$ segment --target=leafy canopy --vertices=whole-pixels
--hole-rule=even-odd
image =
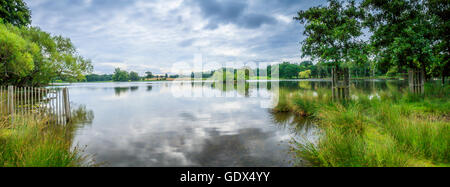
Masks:
[[[39,49],[37,45],[31,42],[24,39],[19,35],[15,33],[10,31],[5,25],[1,24],[0,25],[0,79],[2,83],[12,83],[12,80],[20,80],[34,70],[35,66],[33,57],[39,53]]]
[[[112,81],[121,82],[125,82],[130,80],[129,77],[130,76],[128,72],[126,71],[121,70],[120,68],[116,68],[112,78],[114,80]]]
[[[0,65],[2,84],[26,85],[37,86],[47,84],[55,79],[60,79],[68,81],[78,81],[84,79],[84,74],[91,72],[93,68],[90,60],[84,58],[79,55],[70,39],[59,36],[53,36],[36,27],[17,27],[9,23],[4,24],[0,23],[0,57]]]
[[[371,39],[371,43],[375,50],[377,57],[377,61],[383,66],[403,68],[420,68],[424,69],[433,62],[433,27],[432,16],[427,13],[427,9],[423,1],[419,0],[365,0],[362,4],[367,13],[365,22],[373,33]]]
[[[7,23],[9,23],[16,26],[27,26],[32,23],[31,22],[31,12],[24,1],[22,0],[0,0],[0,18],[1,18]]]
[[[318,59],[323,62],[329,62],[333,65],[337,66],[342,62],[358,61],[364,53],[360,53],[365,46],[363,40],[359,37],[363,34],[361,30],[363,26],[360,20],[363,16],[363,11],[356,6],[354,1],[342,2],[335,0],[329,0],[326,7],[322,6],[314,7],[304,11],[299,11],[297,16],[293,19],[300,21],[301,24],[304,24],[305,29],[304,34],[306,38],[302,43],[303,56],[310,56],[314,59]]]

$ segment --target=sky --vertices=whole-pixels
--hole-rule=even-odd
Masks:
[[[94,73],[103,74],[112,73],[116,67],[129,71],[135,71],[141,74],[150,71],[156,74],[173,73],[172,65],[182,63],[192,64],[196,55],[202,55],[204,63],[228,64],[233,63],[245,64],[250,63],[270,63],[287,61],[294,62],[302,62],[300,42],[304,39],[303,32],[303,26],[293,18],[299,10],[305,10],[311,7],[325,4],[325,0],[25,0],[32,11],[32,25],[37,26],[50,33],[69,37],[77,48],[81,55],[92,60],[94,67]]]

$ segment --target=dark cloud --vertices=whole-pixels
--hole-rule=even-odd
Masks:
[[[216,29],[221,24],[234,24],[240,27],[251,29],[255,29],[259,27],[264,24],[274,24],[277,22],[276,19],[268,15],[264,15],[259,13],[248,13],[249,6],[248,1],[236,0],[194,0],[193,4],[199,7],[201,12],[202,16],[209,21],[209,24],[204,28],[209,29]]]

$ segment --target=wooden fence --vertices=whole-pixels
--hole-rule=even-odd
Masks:
[[[8,118],[12,123],[19,122],[27,117],[30,118],[44,118],[50,122],[48,123],[65,124],[70,121],[71,115],[70,108],[69,93],[67,88],[34,88],[32,87],[0,86],[0,116],[4,118]]]
[[[343,99],[345,100],[350,98],[350,78],[349,69],[347,68],[338,68],[334,67],[333,69],[332,67],[332,91],[333,99]]]
[[[425,72],[421,70],[413,69],[409,69],[408,72],[408,77],[410,92],[417,94],[424,94],[425,78]]]

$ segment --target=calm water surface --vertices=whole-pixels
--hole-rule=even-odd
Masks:
[[[91,117],[77,130],[74,142],[78,145],[86,147],[86,153],[92,155],[96,162],[104,163],[108,166],[246,166],[292,166],[292,156],[289,152],[289,142],[293,139],[313,139],[317,137],[317,127],[306,120],[287,114],[273,114],[270,109],[261,107],[261,101],[268,98],[252,97],[259,94],[270,95],[274,90],[265,88],[247,88],[244,93],[231,89],[218,89],[211,86],[164,82],[146,83],[108,83],[74,84],[69,86],[70,98],[74,108],[81,106],[87,110]],[[313,90],[319,87],[329,87],[331,83],[316,81],[289,81],[280,83],[280,87],[295,91],[301,89],[309,89]],[[378,90],[382,90],[391,87],[402,87],[396,82],[377,81],[373,82],[364,81],[353,83],[355,87],[369,93]],[[173,89],[179,92],[198,92],[229,95],[227,97],[175,97],[172,93]]]

